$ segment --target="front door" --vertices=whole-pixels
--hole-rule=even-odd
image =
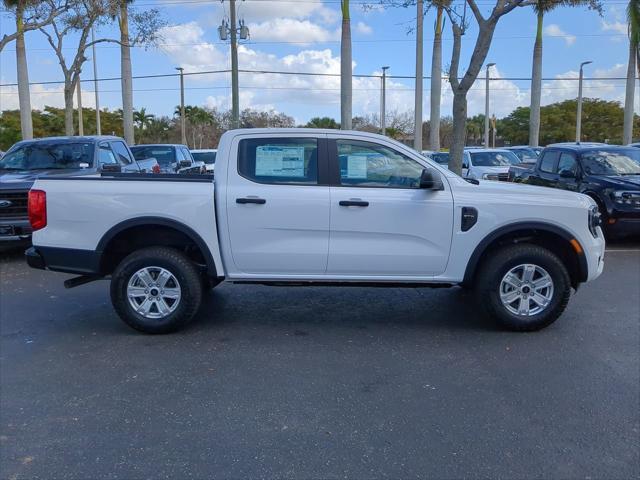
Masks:
[[[453,219],[453,204],[452,195],[446,180],[442,191],[433,191],[419,188],[420,178],[424,165],[417,160],[388,146],[364,141],[336,139],[330,140],[329,149],[330,170],[333,185],[331,189],[331,229],[327,275],[332,276],[377,276],[389,279],[407,277],[428,277],[443,273],[447,264],[452,237]]]
[[[227,173],[227,192],[226,196],[230,245],[234,264],[239,273],[269,276],[311,276],[324,275],[327,264],[329,237],[329,186],[321,184],[323,174],[319,165],[326,161],[326,139],[315,136],[294,135],[285,137],[264,135],[266,137],[239,139],[232,149],[238,152],[236,164],[230,164]],[[232,155],[229,160],[235,163]]]

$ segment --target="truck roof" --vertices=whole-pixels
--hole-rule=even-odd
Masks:
[[[23,140],[16,143],[16,144],[39,143],[67,143],[90,142],[95,142],[103,140],[119,140],[124,141],[121,137],[105,135],[92,135],[88,136],[56,136],[40,138],[28,140]]]
[[[579,143],[573,142],[560,142],[562,143],[549,144],[546,148],[562,148],[569,149],[575,151],[583,151],[591,149],[595,149],[605,147],[609,149],[619,149],[629,148],[624,146],[616,145],[612,145],[603,143],[595,142],[583,142]]]

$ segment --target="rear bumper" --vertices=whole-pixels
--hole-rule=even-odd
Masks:
[[[30,267],[38,269],[45,269],[54,271],[84,275],[100,275],[100,261],[101,257],[98,252],[87,250],[82,250],[51,247],[37,247],[33,246],[26,250],[25,255],[27,263]]]

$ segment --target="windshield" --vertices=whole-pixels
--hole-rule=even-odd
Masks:
[[[202,161],[206,164],[214,164],[215,162],[216,156],[216,152],[192,152],[193,158],[194,156],[195,161]]]
[[[584,170],[587,174],[596,175],[640,175],[640,150],[632,149],[626,149],[622,150],[596,150],[583,153],[581,157]]]
[[[475,166],[508,166],[520,163],[519,158],[514,153],[506,151],[500,152],[475,151],[471,152],[472,164]]]
[[[151,158],[155,158],[160,166],[170,166],[171,164],[175,164],[176,160],[175,153],[173,147],[167,146],[133,146],[131,149],[136,160],[145,160]]]
[[[37,170],[60,169],[72,169],[87,168],[93,164],[94,148],[94,143],[62,143],[56,144],[52,143],[36,142],[18,146],[5,154],[0,160],[0,169],[7,170]]]
[[[449,159],[449,153],[433,153],[435,154],[431,154],[431,159],[442,165],[448,165]]]
[[[511,150],[522,162],[536,162],[538,155],[533,149],[524,148],[515,149]]]

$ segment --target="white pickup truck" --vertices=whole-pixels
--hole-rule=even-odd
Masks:
[[[116,311],[128,325],[143,332],[162,333],[176,330],[190,321],[198,311],[203,293],[221,282],[303,286],[312,285],[439,287],[460,286],[475,289],[483,310],[507,328],[523,331],[537,330],[554,322],[566,308],[572,289],[601,275],[605,245],[596,204],[589,197],[571,192],[490,181],[468,182],[404,145],[382,136],[360,132],[302,129],[251,129],[226,132],[220,141],[214,176],[119,174],[72,178],[45,178],[37,180],[29,195],[29,212],[33,230],[33,246],[25,253],[31,267],[81,275],[66,281],[67,288],[101,278],[111,278],[111,298]]]

